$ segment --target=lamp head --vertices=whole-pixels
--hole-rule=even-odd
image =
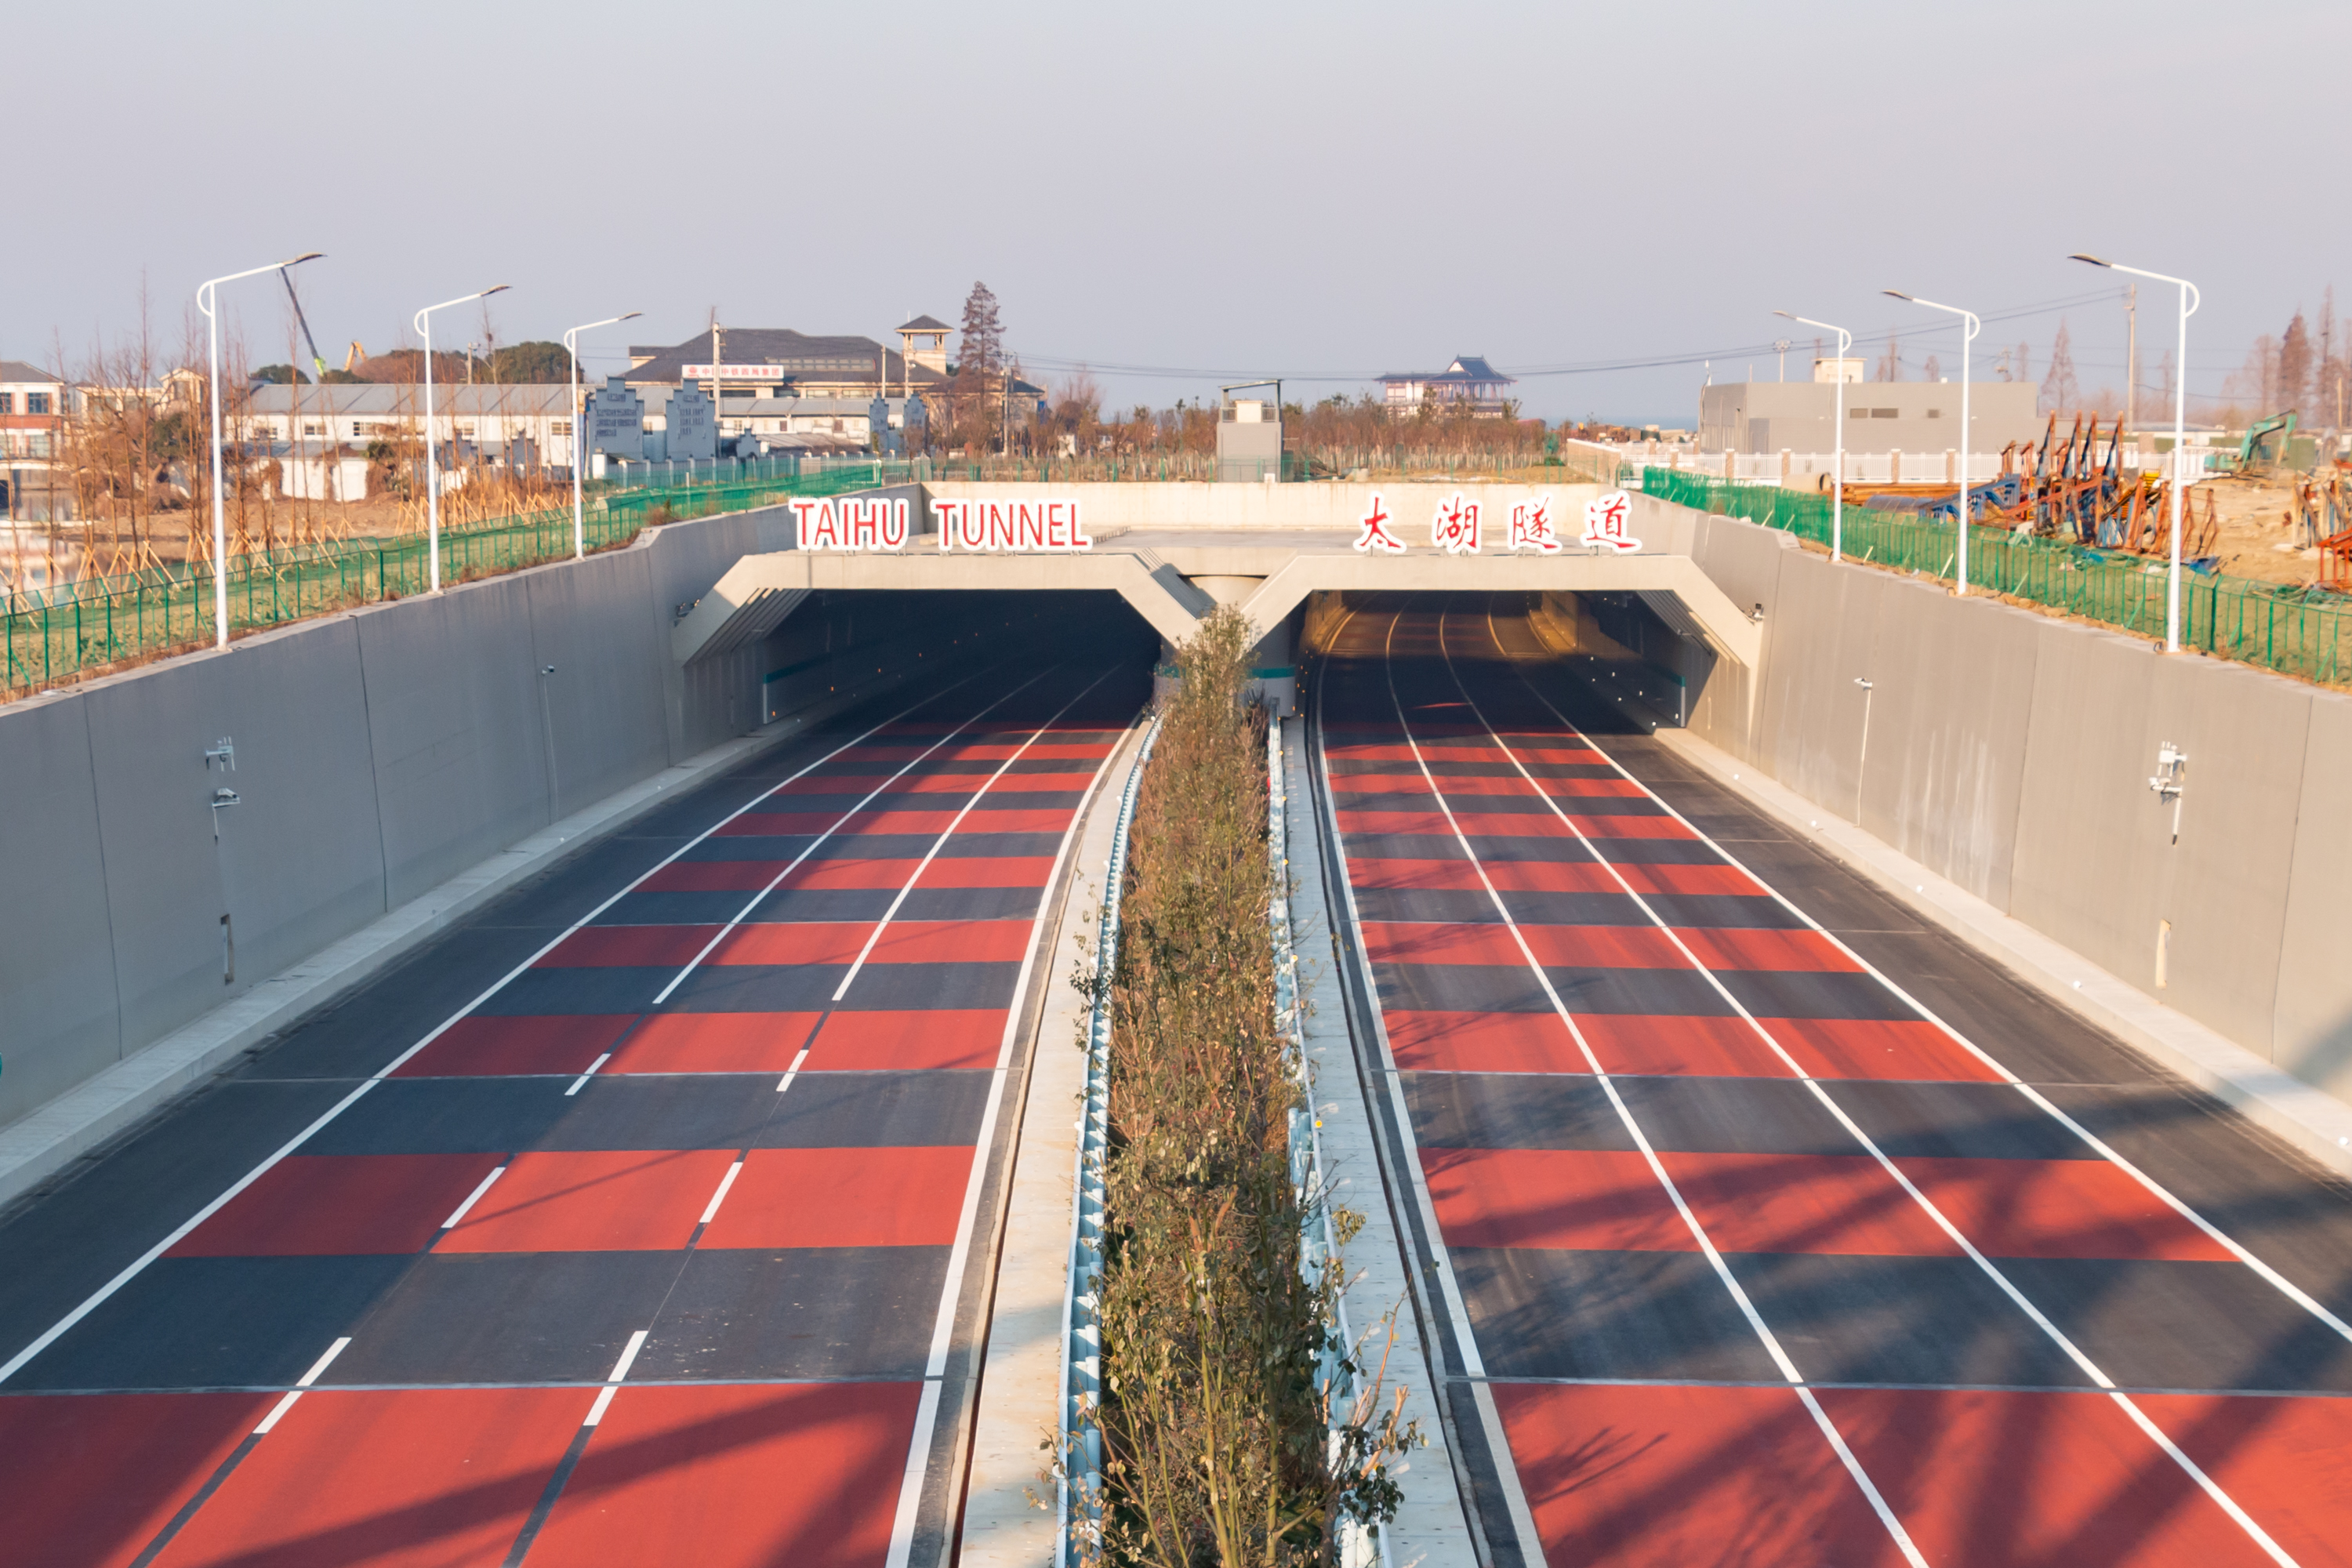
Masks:
[[[1882,290],[1884,294],[1900,300],[1916,302],[1915,298],[1906,293],[1889,289]]]
[[[500,292],[507,291],[509,286],[502,283],[483,290],[477,298],[487,298]]]
[[[296,257],[281,264],[281,268],[299,265],[313,259],[322,258],[325,253],[309,252]]]
[[[2081,253],[2074,253],[2068,258],[2103,268],[2111,268],[2115,265],[2106,259],[2092,255]]]
[[[1785,310],[1774,310],[1771,314],[1786,319],[1797,320],[1793,313]]]
[[[641,316],[642,312],[631,311],[619,318],[616,318],[616,322],[629,320],[637,319]]]

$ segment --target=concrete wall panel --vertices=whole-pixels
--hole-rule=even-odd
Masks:
[[[227,652],[201,655],[93,686],[86,695],[126,1049],[136,1048],[384,912],[383,868],[357,632],[351,617],[337,617],[242,641]],[[207,771],[203,752],[223,736],[236,742],[236,772]],[[235,980],[224,982],[221,914],[234,917]],[[209,803],[217,787],[235,789],[242,803],[220,812],[218,842]]]
[[[2352,793],[2352,700],[2333,692],[2313,693],[2308,739],[2281,934],[2273,1059],[2298,1076],[2343,1099],[2352,1100],[2352,958],[2347,958],[2347,935],[2352,932],[2352,831],[2341,805]]]
[[[648,549],[633,549],[527,574],[534,668],[555,671],[541,677],[543,739],[554,757],[556,816],[567,815],[668,764],[663,678],[669,655],[666,629],[648,610],[654,601]]]
[[[1765,664],[1754,759],[1785,784],[1850,820],[1856,815],[1865,692],[1854,681],[1868,672],[1879,605],[1893,582],[1878,575],[1835,570],[1824,559],[1790,552],[1782,563],[1777,616],[1767,606],[1772,652]]]
[[[1869,659],[1869,737],[1863,783],[1863,826],[1997,907],[2007,908],[2040,628],[2046,623],[2027,612],[1957,600],[1939,586],[1906,579],[1886,579]]]
[[[0,1124],[15,1119],[116,1061],[121,1048],[116,979],[84,698],[76,693],[15,705],[0,715],[0,867],[5,867],[8,895],[0,899]]]
[[[352,616],[361,639],[368,720],[376,772],[388,903],[396,907],[552,820],[526,584],[509,575],[361,612]]]

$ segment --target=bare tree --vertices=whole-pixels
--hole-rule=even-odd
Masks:
[[[2072,357],[2070,331],[2066,320],[2063,316],[2051,352],[2050,368],[2042,384],[2041,401],[2048,412],[2062,414],[2078,408],[2081,401],[2079,387]]]

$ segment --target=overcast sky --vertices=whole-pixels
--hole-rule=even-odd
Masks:
[[[1690,420],[1703,366],[1586,367],[1712,355],[1717,380],[1774,375],[1775,306],[1847,323],[1867,340],[1898,327],[1912,376],[1930,352],[1957,374],[1958,331],[1878,293],[1891,286],[1990,316],[1978,354],[2027,340],[2038,376],[2063,313],[2085,392],[2124,379],[2120,279],[2063,258],[2084,249],[2197,279],[2206,302],[2191,324],[2191,392],[2217,392],[2252,340],[2352,279],[2340,75],[2352,52],[2352,5],[2284,0],[2252,12],[2186,5],[664,5],[572,3],[21,6],[5,25],[13,219],[0,255],[0,357],[79,363],[92,340],[136,327],[142,278],[163,334],[174,339],[197,281],[307,248],[330,253],[296,274],[322,353],[394,346],[417,306],[506,281],[490,320],[500,341],[557,337],[567,324],[636,308],[646,319],[594,338],[608,368],[625,342],[677,342],[709,321],[882,337],[912,311],[955,321],[976,278],[998,294],[1009,345],[1048,380],[1086,361],[1118,405],[1212,395],[1218,381],[1282,374],[1310,399],[1473,353],[1516,374],[1530,415]],[[287,358],[284,292],[266,275],[228,293],[258,361]],[[2168,293],[2143,288],[2142,341],[2152,364],[2174,326]],[[479,337],[479,314],[436,317],[436,342]]]

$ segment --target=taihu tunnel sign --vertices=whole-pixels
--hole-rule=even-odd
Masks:
[[[929,505],[938,523],[935,546],[940,553],[1066,553],[1092,552],[1095,542],[1085,531],[1080,500],[1066,498],[1018,497],[998,500],[934,500]],[[904,499],[851,497],[797,499],[788,503],[796,522],[796,547],[803,552],[904,552],[912,538],[910,502]],[[1430,548],[1449,556],[1483,553],[1490,538],[1482,503],[1457,491],[1435,506],[1429,526]],[[1551,555],[1570,547],[1551,520],[1552,496],[1547,494],[1512,505],[1496,543],[1507,552]],[[1592,552],[1635,552],[1643,543],[1629,533],[1630,497],[1618,489],[1588,502],[1580,543]],[[1411,551],[1376,491],[1352,546],[1359,553],[1405,554]]]

